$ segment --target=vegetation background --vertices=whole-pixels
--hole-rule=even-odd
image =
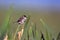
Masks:
[[[42,23],[40,21],[41,18],[45,22],[45,24],[47,24],[48,26],[47,30],[49,30],[52,34],[55,39],[60,31],[60,11],[59,10],[56,10],[57,8],[56,9],[52,6],[51,10],[49,10],[47,11],[46,9],[45,10],[40,10],[38,8],[34,8],[34,7],[29,6],[27,7],[27,6],[26,7],[22,7],[22,8],[16,8],[14,7],[14,4],[11,4],[7,9],[6,5],[0,5],[0,29],[2,28],[4,29],[5,27],[4,28],[2,26],[4,26],[5,23],[5,26],[8,25],[10,27],[10,31],[9,32],[13,32],[14,33],[17,27],[18,24],[17,23],[13,23],[16,22],[20,16],[24,15],[24,14],[28,16],[29,14],[31,17],[30,17],[29,25],[31,25],[31,24],[36,24],[36,27],[39,32],[41,28],[42,29],[43,34],[45,29],[43,27]],[[5,21],[5,18],[7,20],[6,23],[3,22]],[[52,10],[52,8],[54,8],[54,10]],[[0,31],[3,31],[3,30],[0,30]],[[9,15],[7,16],[7,15]],[[20,7],[20,6],[19,6]],[[51,10],[52,10],[52,11]],[[7,19],[6,18],[7,18]],[[9,19],[10,18],[10,19]]]

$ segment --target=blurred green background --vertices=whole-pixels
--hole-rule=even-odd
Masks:
[[[57,36],[60,31],[60,13],[59,9],[60,11],[59,7],[60,9],[59,5],[55,4],[54,4],[53,0],[51,5],[50,3],[52,2],[48,3],[47,1],[46,5],[44,2],[40,2],[43,4],[38,3],[41,1],[33,1],[35,2],[31,1],[33,2],[29,1],[19,1],[21,2],[15,1],[0,1],[0,27],[4,26],[3,25],[3,21],[4,23],[5,18],[8,18],[9,16],[8,17],[7,16],[8,12],[9,14],[11,10],[12,11],[10,17],[10,18],[9,21],[9,26],[11,27],[10,31],[15,32],[16,29],[18,24],[17,23],[13,23],[15,22],[21,17],[19,16],[26,15],[28,16],[29,14],[31,16],[30,21],[32,23],[36,23],[36,27],[38,30],[42,29],[44,33],[44,29],[43,26],[40,21],[40,18],[43,19],[43,20],[48,26],[49,31],[50,30],[53,35],[53,37],[57,37]],[[13,8],[10,10],[10,8],[11,4]],[[1,29],[0,31],[2,31]],[[14,5],[14,3],[15,3],[15,4]],[[16,5],[16,3],[17,3],[17,4]],[[7,5],[8,5],[8,6],[7,7]],[[56,8],[56,6],[57,6],[57,7]],[[57,11],[57,9],[58,9],[58,10]]]
[[[20,16],[25,14],[26,15],[31,15],[31,17],[30,21],[36,23],[37,24],[37,28],[40,29],[41,29],[42,25],[39,21],[41,17],[44,21],[44,22],[48,24],[49,28],[53,29],[52,30],[52,32],[56,38],[57,35],[59,31],[60,33],[60,13],[59,15],[60,12],[43,12],[45,11],[40,12],[32,10],[13,10],[13,11],[10,18],[10,22],[9,22],[11,27],[13,28],[11,28],[12,30],[16,29],[17,26],[16,23],[13,22],[16,22],[19,18]],[[5,9],[1,10],[0,8],[0,27],[1,27],[5,17],[6,17],[7,13],[6,14],[7,10]]]

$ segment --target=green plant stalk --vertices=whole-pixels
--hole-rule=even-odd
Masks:
[[[30,15],[29,15],[26,22],[24,28],[26,28],[23,30],[27,30],[26,29],[27,28],[29,27],[27,26],[30,19]]]
[[[49,39],[52,40],[52,35],[53,34],[49,33]]]
[[[28,16],[28,18],[25,24],[24,29],[24,33],[26,29],[27,31],[28,29],[28,23],[30,19],[30,16]]]
[[[45,40],[50,40],[49,37],[48,31],[46,29],[46,36]]]
[[[3,31],[1,32],[5,31],[8,25],[10,17],[10,14],[7,14],[5,19],[4,20],[1,30]]]
[[[36,40],[39,40],[39,34],[37,30],[36,31]]]
[[[36,40],[36,24],[34,24],[33,26],[32,24],[32,29],[33,39]]]
[[[40,33],[40,40],[42,40],[41,37],[41,30]]]
[[[28,33],[29,31],[29,36],[30,40],[31,40],[35,39],[33,37],[34,32],[33,31],[33,25],[31,26],[29,26]]]
[[[7,31],[8,27],[9,29],[9,24],[10,18],[12,11],[12,6],[10,6],[9,10],[8,10],[4,19],[2,25],[0,29],[1,36],[3,36],[5,35]],[[3,34],[4,34],[4,35],[3,35]]]
[[[27,30],[27,37],[28,39],[26,40],[29,40],[29,30]]]
[[[46,23],[44,23],[44,22],[41,18],[40,20],[46,30],[46,36],[45,34],[46,39],[45,37],[46,40],[51,40],[52,39],[51,36],[51,29],[49,28],[48,27]],[[48,31],[47,32],[47,30],[48,30]]]
[[[29,34],[31,37],[32,33],[32,27],[30,27],[29,30]]]
[[[19,24],[14,35],[13,40],[15,40],[17,32],[18,32],[20,26]]]
[[[30,14],[27,18],[27,20],[24,26],[24,31],[21,39],[23,39],[23,37],[26,37],[25,39],[27,40],[27,34],[28,27],[28,23],[30,19]]]
[[[41,18],[40,21],[43,25],[45,29],[46,29],[51,33],[52,33],[52,29],[49,27],[48,29],[48,26]]]
[[[11,14],[13,10],[12,6],[11,5],[8,11],[7,10],[6,16],[3,22],[1,30],[5,30],[3,29],[7,28],[11,15]]]

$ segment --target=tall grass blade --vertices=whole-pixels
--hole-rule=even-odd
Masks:
[[[36,24],[33,24],[32,27],[32,32],[34,40],[36,40]]]
[[[52,29],[42,20],[44,19],[40,19],[41,24],[42,22],[43,28],[47,29],[50,33],[52,33]]]
[[[46,34],[45,38],[46,36],[45,40],[50,40],[49,37],[48,31],[46,29]]]
[[[32,26],[30,26],[28,30],[29,36],[29,40],[32,40]],[[28,38],[28,37],[27,36],[27,38]]]
[[[15,40],[16,36],[17,33],[20,27],[20,26],[19,24],[16,30],[14,35],[13,40]]]
[[[10,17],[12,12],[12,8],[13,9],[11,5],[9,9],[7,12],[3,22],[1,27],[0,30],[1,36],[5,33],[6,33],[9,26]]]
[[[27,37],[28,39],[26,40],[29,40],[29,29],[27,32]]]
[[[24,26],[24,31],[21,39],[23,40],[23,38],[27,40],[27,33],[28,27],[28,23],[30,19],[30,14],[27,18],[27,20]]]
[[[52,40],[51,35],[51,29],[47,27],[49,26],[41,19],[40,18],[41,23],[42,23],[44,28],[46,31],[45,30],[45,34],[44,37],[45,35],[45,40]]]

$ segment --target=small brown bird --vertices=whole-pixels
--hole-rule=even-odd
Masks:
[[[25,20],[26,22],[27,17],[28,16],[24,15],[18,19],[17,22],[19,24],[24,24]]]

